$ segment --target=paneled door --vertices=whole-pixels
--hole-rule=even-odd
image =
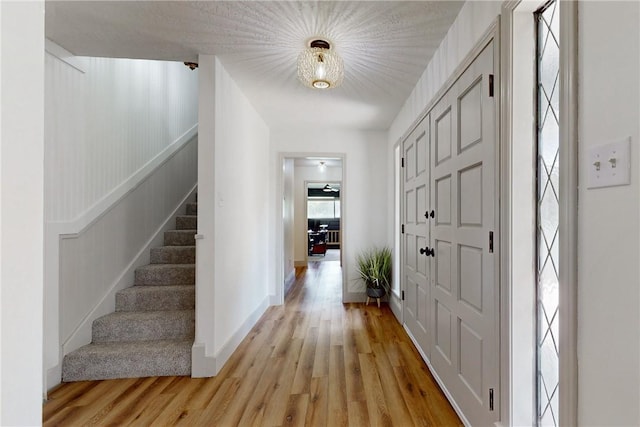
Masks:
[[[429,282],[429,270],[430,264],[425,253],[429,239],[427,204],[430,198],[429,193],[429,121],[427,117],[416,128],[403,143],[403,217],[404,236],[403,243],[403,275],[402,280],[405,294],[403,304],[404,321],[411,334],[423,351],[428,352],[429,346]]]
[[[493,95],[494,44],[492,40],[431,111],[431,173],[433,181],[430,205],[436,210],[431,233],[435,254],[432,262],[433,280],[431,291],[430,321],[432,345],[430,360],[435,371],[471,425],[490,425],[499,418],[499,329],[497,227],[497,148],[496,99]]]

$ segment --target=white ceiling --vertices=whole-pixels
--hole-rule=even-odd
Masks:
[[[205,1],[201,2],[181,1],[160,2],[156,1],[46,1],[46,36],[77,55],[187,61],[197,61],[198,54],[217,55],[227,70],[271,128],[282,128],[314,125],[358,129],[387,129],[418,80],[460,9],[464,1],[428,1]],[[296,70],[297,55],[313,37],[327,38],[342,57],[345,65],[345,79],[341,87],[324,91],[309,89],[298,82]]]

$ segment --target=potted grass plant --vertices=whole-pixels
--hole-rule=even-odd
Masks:
[[[392,259],[391,250],[387,247],[379,248],[375,247],[363,251],[356,256],[357,269],[361,279],[366,283],[367,304],[371,298],[376,298],[379,307],[381,299],[386,293],[390,293],[392,274]]]

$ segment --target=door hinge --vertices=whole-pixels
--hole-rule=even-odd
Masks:
[[[403,223],[401,226],[401,234],[404,234],[405,232],[405,226]]]
[[[489,253],[493,253],[494,251],[494,240],[493,231],[490,231],[489,234]]]
[[[489,390],[489,410],[492,411],[494,410],[494,390],[495,389],[491,388]]]
[[[401,167],[404,168],[405,166],[404,162],[404,158],[401,158]]]
[[[404,302],[405,298],[405,292],[403,289],[401,292],[401,300],[403,300]]]
[[[495,75],[491,74],[489,76],[489,97],[494,97],[494,76]]]

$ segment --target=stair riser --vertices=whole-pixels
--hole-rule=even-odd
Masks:
[[[168,315],[163,317],[154,316],[147,318],[141,318],[134,321],[111,316],[105,316],[94,321],[92,331],[92,343],[117,342],[146,341],[157,340],[193,339],[195,330],[194,312],[190,311],[188,315],[182,315],[177,317]]]
[[[195,257],[196,253],[195,246],[165,246],[158,248],[152,248],[150,253],[151,257],[151,264],[195,264]]]
[[[170,231],[166,231],[164,235],[164,246],[195,246],[195,238],[196,230],[172,230]]]
[[[197,216],[178,216],[176,219],[176,229],[181,230],[196,230],[197,228]]]
[[[70,353],[63,359],[62,376],[62,382],[125,378],[132,378],[158,376],[189,376],[191,372],[191,342],[173,344],[151,344],[142,349],[127,349],[119,351],[80,351]]]
[[[158,265],[162,268],[152,269],[143,267],[135,270],[135,285],[154,285],[158,286],[167,285],[195,285],[195,265],[184,265],[184,268],[179,268],[179,266]]]
[[[185,310],[195,308],[195,286],[185,286],[180,289],[167,289],[163,286],[146,287],[138,286],[133,287],[116,293],[116,311],[122,311],[126,312],[137,311]]]
[[[188,203],[186,207],[186,214],[189,215],[197,215],[198,211],[197,210],[197,206],[198,206],[197,202],[193,203]]]

